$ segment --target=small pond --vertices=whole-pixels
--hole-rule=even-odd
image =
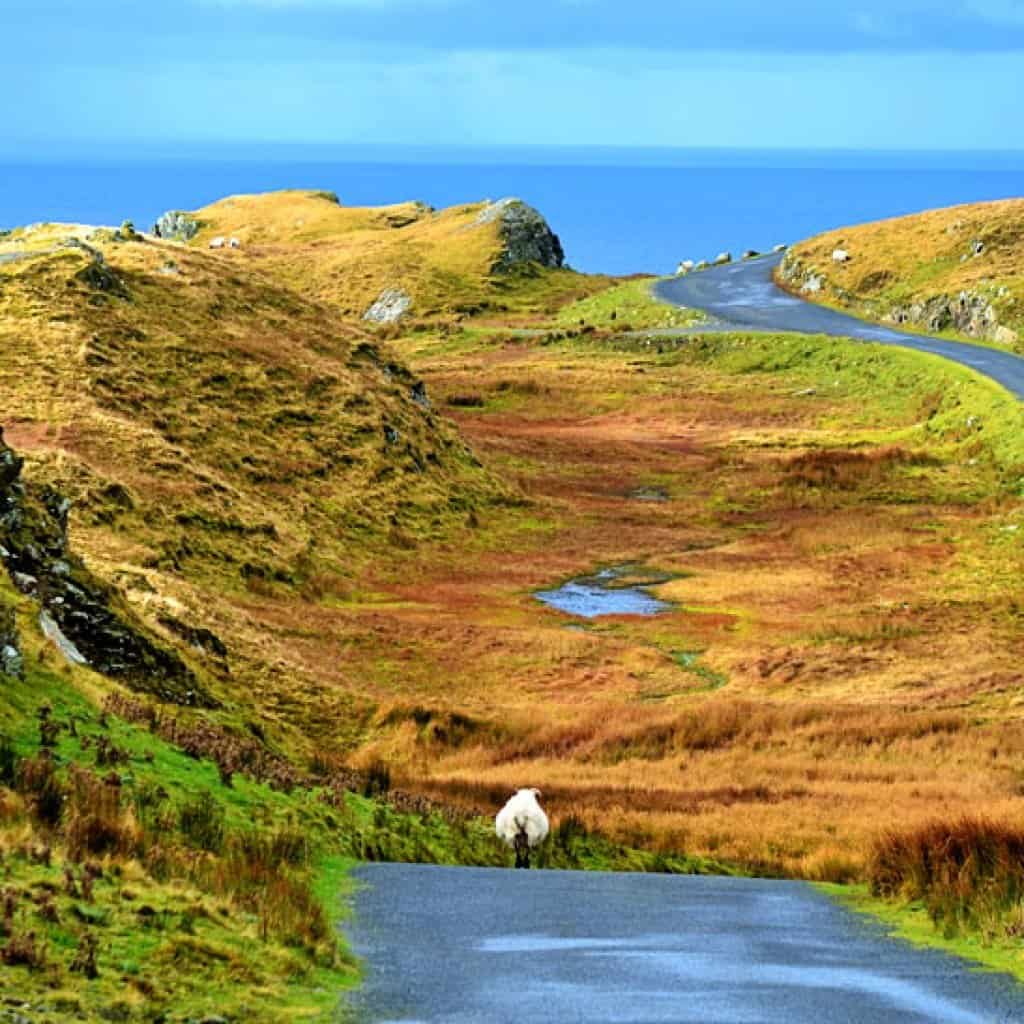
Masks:
[[[652,616],[668,610],[671,605],[654,597],[647,588],[668,581],[668,576],[638,572],[634,566],[621,566],[603,569],[592,575],[572,579],[556,589],[535,592],[535,597],[542,602],[563,612],[580,617],[591,618],[608,615],[631,615]]]

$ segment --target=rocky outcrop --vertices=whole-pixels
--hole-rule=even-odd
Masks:
[[[499,222],[503,246],[502,252],[491,269],[496,272],[508,272],[521,265],[535,263],[548,268],[561,268],[565,261],[564,252],[559,238],[551,229],[544,217],[537,210],[520,199],[510,197],[488,204],[481,212],[475,222],[475,226]]]
[[[856,313],[867,318],[934,332],[951,330],[967,336],[1013,346],[1018,340],[1017,333],[999,322],[998,313],[990,297],[978,291],[961,291],[955,295],[940,294],[909,303],[892,305],[879,298],[848,291],[829,281],[825,273],[815,267],[807,266],[790,252],[778,269],[778,281],[789,290],[806,295],[821,295],[833,298]],[[876,271],[863,277],[861,289],[877,288],[888,284],[893,278],[888,271]]]
[[[153,226],[152,233],[158,237],[169,240],[188,242],[198,233],[201,225],[191,214],[184,211],[175,210],[166,212],[159,217]]]
[[[20,649],[20,641],[13,609],[0,607],[0,675],[20,677],[23,671],[23,660]]]
[[[406,292],[399,288],[386,288],[377,299],[366,311],[363,316],[363,321],[382,324],[393,323],[397,322],[410,311],[412,304],[412,299]]]
[[[21,477],[22,462],[4,441],[0,429],[0,560],[17,590],[39,602],[41,629],[68,660],[89,666],[136,689],[177,704],[209,707],[216,704],[177,653],[157,645],[119,600],[115,591],[96,579],[68,547],[67,524],[70,502],[51,487],[28,485]]]

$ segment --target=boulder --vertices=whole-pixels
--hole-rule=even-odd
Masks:
[[[398,322],[412,308],[412,299],[403,289],[391,287],[384,290],[377,299],[366,311],[363,316],[363,320],[369,322],[383,324]]]
[[[800,291],[806,294],[815,294],[821,291],[824,284],[824,276],[811,273],[806,279],[801,286]]]
[[[178,210],[164,212],[153,225],[152,233],[156,236],[164,239],[185,242],[190,241],[198,232],[201,224],[189,213]]]
[[[520,265],[534,263],[550,268],[561,268],[564,264],[564,252],[559,238],[551,229],[544,217],[534,208],[518,198],[508,197],[486,205],[474,222],[474,227],[498,221],[504,248],[491,268],[495,273],[507,272]]]
[[[240,240],[236,237],[231,237],[228,243],[229,247],[233,249],[237,249],[241,247]]]
[[[222,236],[215,236],[209,243],[209,249],[223,249],[226,243],[226,239]]]
[[[847,263],[850,259],[850,254],[845,250],[837,247],[832,254],[832,260],[836,263]]]
[[[678,264],[676,275],[684,275],[694,270],[695,268],[695,263],[691,260],[684,260]]]
[[[761,255],[759,251],[751,249],[743,251],[742,258],[744,260],[750,260],[758,257]]]
[[[731,252],[727,251],[723,251],[717,255],[713,262],[713,265],[717,266],[731,263],[733,258]]]
[[[708,269],[710,266],[709,262],[705,260],[700,260],[693,269],[696,271],[702,271]]]
[[[1000,344],[1012,346],[1020,339],[1017,332],[1003,325],[997,325],[992,333],[992,340]]]
[[[781,243],[776,245],[772,247],[772,252],[776,254],[781,253],[787,251],[788,245]]]

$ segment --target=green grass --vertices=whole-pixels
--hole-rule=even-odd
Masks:
[[[556,316],[558,326],[569,327],[584,325],[623,330],[686,327],[702,321],[705,317],[700,311],[672,306],[655,299],[650,291],[656,279],[645,278],[624,282],[564,307]]]
[[[840,885],[820,882],[816,887],[849,909],[882,922],[891,935],[919,947],[934,949],[959,957],[987,970],[1009,973],[1019,980],[1024,982],[1024,952],[1019,939],[1007,937],[986,942],[978,933],[963,933],[953,936],[947,936],[936,928],[923,904],[918,901],[900,904],[871,896],[867,885]]]

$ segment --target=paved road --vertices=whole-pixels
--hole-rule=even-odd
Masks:
[[[671,304],[704,310],[713,316],[736,326],[764,330],[823,334],[847,337],[910,348],[939,355],[970,367],[994,379],[1020,398],[1024,399],[1024,358],[994,349],[903,332],[876,325],[846,314],[791,296],[773,283],[772,272],[783,257],[777,256],[730,264],[659,282],[655,287],[655,296]]]
[[[885,937],[880,928],[839,907],[809,887],[798,883],[717,878],[374,865],[356,871],[363,884],[348,931],[369,970],[355,1008],[357,1021],[396,1024],[817,1024],[997,1024],[1024,1021],[1024,989],[1003,975],[977,973],[938,952],[917,950]]]

